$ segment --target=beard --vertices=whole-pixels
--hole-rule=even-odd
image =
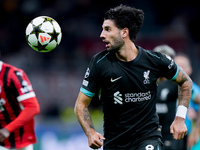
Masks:
[[[122,47],[123,47],[125,42],[124,41],[120,35],[118,37],[114,39],[112,43],[114,44],[111,44],[110,42],[110,47],[107,48],[108,51],[113,51],[118,52],[121,48]]]

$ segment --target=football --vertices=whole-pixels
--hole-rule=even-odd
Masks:
[[[61,29],[59,25],[53,18],[46,16],[39,16],[32,20],[28,25],[26,29],[26,40],[30,47],[39,52],[49,52],[56,48],[60,43],[61,42],[62,34]]]

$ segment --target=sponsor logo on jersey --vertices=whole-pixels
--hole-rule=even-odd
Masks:
[[[123,101],[122,94],[118,91],[114,93],[114,103],[117,104],[123,104]]]
[[[150,84],[149,76],[150,72],[150,70],[145,71],[143,74],[144,79],[145,78],[143,82],[145,84]]]
[[[114,82],[120,79],[121,78],[123,77],[121,76],[117,78],[115,78],[113,79],[112,77],[110,81],[113,82]]]
[[[123,100],[122,96],[123,98],[123,95],[118,91],[114,93],[114,103],[117,104],[122,104],[124,103],[122,102],[128,103],[132,103],[139,102],[147,101],[151,99],[151,95],[150,91],[146,92],[132,93],[126,93],[124,96],[125,98],[123,102]]]
[[[125,102],[129,103],[130,102],[139,102],[146,101],[151,99],[151,95],[150,91],[146,92],[134,93],[126,93],[125,96]]]

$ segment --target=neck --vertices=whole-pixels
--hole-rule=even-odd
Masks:
[[[138,50],[133,42],[128,43],[130,44],[125,44],[121,49],[116,52],[116,55],[119,60],[124,61],[131,61],[135,59],[138,53]]]

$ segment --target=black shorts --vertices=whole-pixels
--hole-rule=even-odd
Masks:
[[[110,148],[104,148],[104,150],[161,150],[163,146],[163,144],[160,137],[154,137],[146,139],[141,142],[140,142],[136,145],[132,146],[131,148],[123,149],[118,149],[114,148],[116,149]]]
[[[139,143],[136,148],[135,148],[129,150],[161,150],[163,146],[163,144],[160,138],[158,137],[151,137],[153,138],[149,138]]]

